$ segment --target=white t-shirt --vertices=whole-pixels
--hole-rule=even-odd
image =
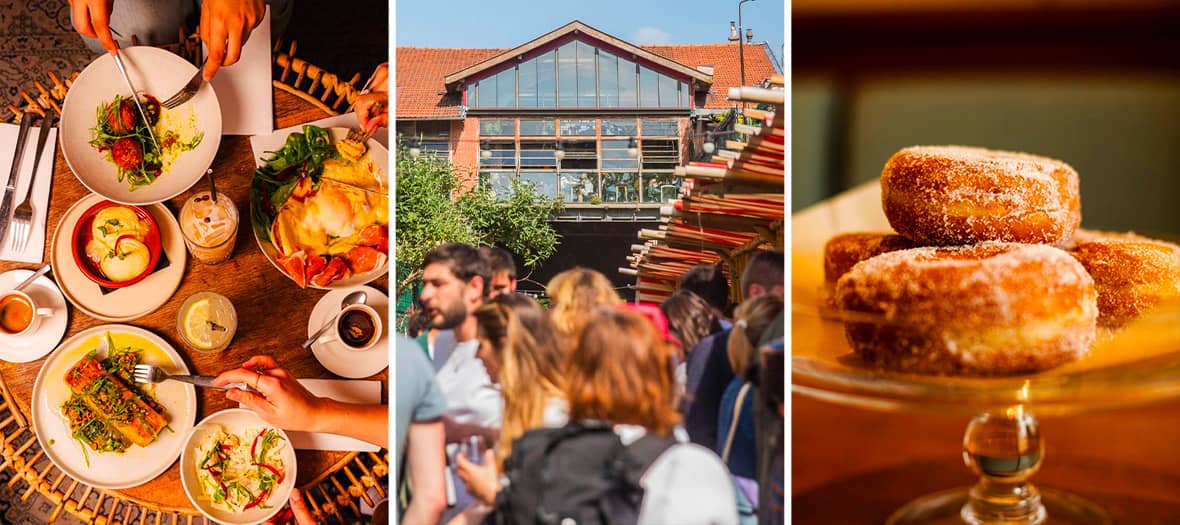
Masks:
[[[672,523],[686,525],[735,525],[739,522],[733,486],[728,470],[715,453],[699,445],[684,442],[677,437],[680,443],[669,448],[655,460],[641,478],[640,483],[645,490],[637,525],[663,525]],[[626,446],[645,435],[645,429],[632,425],[616,425],[615,431]]]
[[[461,424],[474,424],[489,428],[499,428],[503,406],[503,400],[499,387],[492,382],[482,362],[476,355],[479,345],[478,340],[473,339],[456,344],[445,362],[435,375],[440,389],[447,402],[446,416]]]

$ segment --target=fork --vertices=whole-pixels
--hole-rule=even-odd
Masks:
[[[32,190],[48,133],[53,126],[50,118],[47,114],[41,122],[32,171],[19,205],[14,210],[12,219],[13,231],[10,240],[10,248],[13,253],[22,253],[32,235],[33,210],[32,205]]]
[[[236,389],[253,392],[257,392],[244,383],[231,383],[221,386],[216,386],[212,384],[214,376],[183,375],[170,375],[157,366],[149,364],[136,364],[133,373],[135,382],[149,384],[162,382],[169,379],[207,388],[211,388],[223,390]]]
[[[188,101],[198,92],[203,80],[202,76],[204,61],[198,66],[196,72],[182,88],[178,92],[161,103],[164,108],[172,109]]]

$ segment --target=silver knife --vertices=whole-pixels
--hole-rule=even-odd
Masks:
[[[118,50],[117,49],[113,55],[116,65],[131,92],[131,97],[135,104],[144,122],[154,146],[158,152],[160,148],[154,134],[151,124],[139,101],[139,97],[135,88],[132,84],[126,70]]]
[[[25,144],[32,122],[31,114],[25,113],[22,117],[18,133],[17,143],[12,166],[4,192],[4,196],[0,204],[0,242],[4,241],[10,222],[10,217],[15,191],[15,187],[23,159]]]
[[[29,184],[24,189],[20,197],[13,202],[22,203],[30,194],[37,175],[37,171],[43,152],[43,147],[47,139],[49,132],[52,128],[52,119],[47,114],[42,120],[40,125],[33,166]]]

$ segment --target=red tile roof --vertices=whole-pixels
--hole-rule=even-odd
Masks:
[[[447,94],[444,82],[445,76],[508,50],[506,49],[469,48],[427,48],[399,46],[396,50],[396,119],[460,119],[461,96],[457,93]],[[739,85],[740,74],[737,43],[719,43],[713,44],[658,45],[640,47],[689,67],[713,66],[713,82],[705,107],[709,109],[722,109],[730,106],[727,98],[728,89]],[[765,46],[758,44],[748,44],[744,46],[746,66],[746,84],[753,85],[779,73]]]

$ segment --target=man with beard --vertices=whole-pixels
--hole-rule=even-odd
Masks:
[[[476,319],[472,314],[485,300],[491,272],[486,261],[475,247],[459,243],[449,243],[437,247],[426,255],[423,265],[423,285],[420,301],[429,328],[438,329],[439,333],[429,351],[436,371],[436,378],[447,405],[443,418],[446,433],[447,453],[452,457],[458,449],[458,443],[466,441],[469,436],[481,436],[484,443],[493,443],[498,432],[503,405],[503,399],[497,385],[493,384],[482,362],[476,355],[479,345]],[[472,500],[460,483],[451,509],[464,509]],[[448,466],[448,485],[454,478]]]

